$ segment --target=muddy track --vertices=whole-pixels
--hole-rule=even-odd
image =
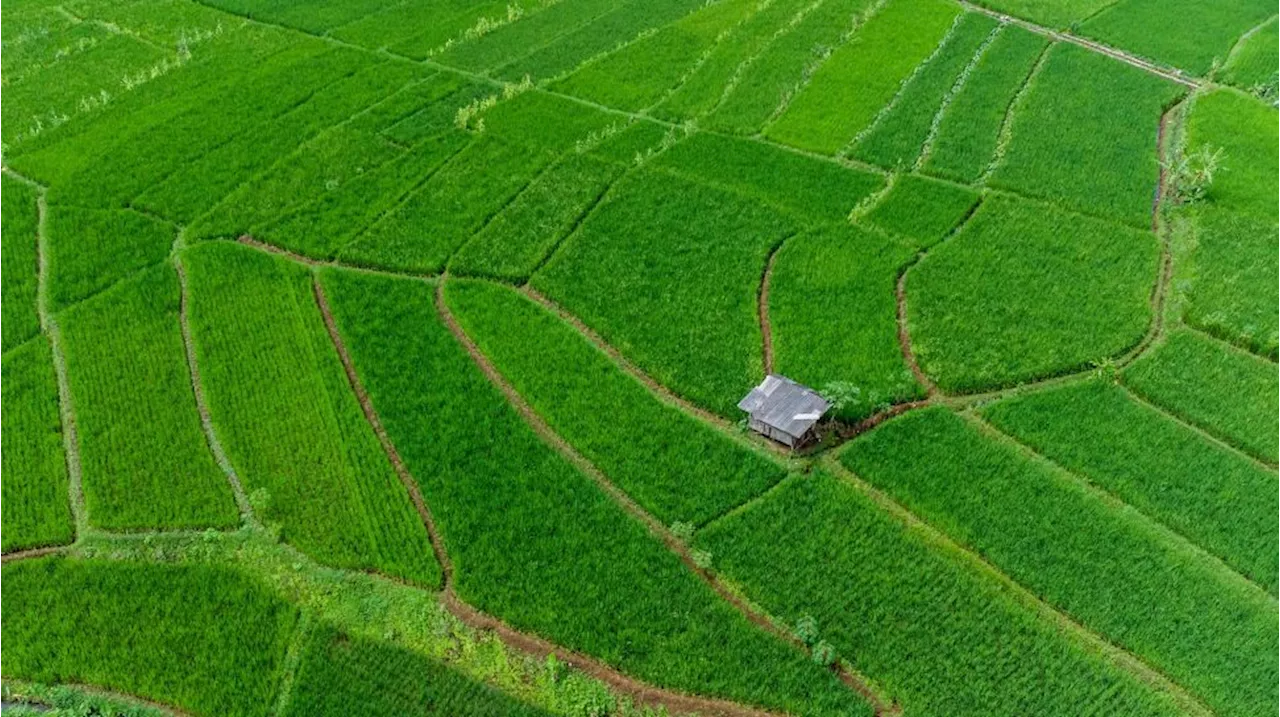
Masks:
[[[311,268],[321,268],[330,267],[350,271],[394,278],[415,279],[435,279],[437,275],[429,274],[422,274],[384,269],[345,263],[335,260],[323,260],[310,257],[270,244],[260,241],[247,233],[238,237],[235,241],[242,245],[271,255],[278,256]]]
[[[850,440],[873,429],[888,420],[912,410],[932,405],[930,400],[918,400],[893,405],[882,411],[853,424],[841,426],[838,432],[839,438],[843,441]]]
[[[769,315],[769,302],[771,278],[777,256],[786,239],[771,248],[766,260],[757,297],[758,305],[758,313],[762,344],[762,358],[764,373],[768,375],[774,373],[774,363],[772,331]]]
[[[920,367],[911,346],[911,340],[908,325],[905,285],[907,273],[916,262],[914,261],[901,271],[895,284],[895,296],[897,320],[897,332],[901,353],[911,372],[918,383],[925,388],[927,397],[933,398],[938,395],[938,390],[935,384],[923,371]]]
[[[194,342],[189,320],[189,291],[186,273],[180,256],[174,256],[173,263],[180,285],[179,309],[179,321],[194,398],[207,445],[215,460],[226,476],[243,523],[253,524],[255,519],[251,505],[240,479],[224,450],[216,434],[203,390]]]
[[[438,312],[449,329],[489,380],[498,388],[540,438],[552,447],[589,478],[631,516],[642,523],[694,574],[700,578],[723,599],[735,608],[750,622],[803,651],[807,651],[803,644],[789,632],[729,588],[711,572],[698,566],[688,546],[677,538],[670,529],[645,510],[628,495],[609,480],[607,476],[556,433],[500,373],[465,332],[447,307],[443,294],[447,278],[437,284],[436,300]],[[843,682],[864,697],[875,708],[877,715],[896,714],[896,706],[885,703],[869,685],[866,679],[841,665],[836,671]],[[759,714],[759,710],[752,710],[735,705],[738,709],[747,709],[746,714]]]
[[[62,545],[58,545],[14,551],[3,554],[0,558],[0,564],[4,564],[43,557],[60,553],[68,550],[70,546]]]
[[[416,482],[389,437],[358,375],[340,334],[321,284],[313,279],[315,297],[331,339],[338,353],[350,384],[366,417],[409,495],[426,528],[433,551],[441,566],[444,580],[440,598],[443,606],[455,617],[472,628],[490,631],[511,648],[540,657],[550,654],[641,704],[664,707],[676,713],[694,712],[729,717],[756,717],[772,713],[724,700],[685,694],[657,687],[638,681],[591,657],[566,649],[537,636],[522,632],[466,603],[458,596],[454,587],[454,570],[439,529]],[[446,310],[441,310],[455,336],[464,335]],[[477,351],[468,339],[463,342],[469,352]]]

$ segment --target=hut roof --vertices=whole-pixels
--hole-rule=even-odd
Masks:
[[[740,409],[749,413],[755,419],[797,438],[804,435],[830,407],[830,403],[813,390],[782,376],[770,374],[737,404]]]

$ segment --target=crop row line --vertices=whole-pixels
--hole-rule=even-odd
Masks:
[[[799,649],[805,649],[802,643],[762,611],[751,605],[716,576],[697,564],[688,546],[667,527],[645,510],[609,479],[606,475],[555,432],[506,379],[465,332],[447,307],[443,294],[447,276],[437,284],[436,295],[437,309],[446,325],[491,383],[500,390],[536,434],[596,484],[607,495],[630,515],[640,522],[672,552],[679,558],[682,563],[750,622]],[[896,707],[879,696],[864,676],[841,664],[836,668],[841,680],[868,700],[880,715],[895,713]]]
[[[1051,605],[973,550],[959,543],[944,532],[916,515],[885,492],[872,485],[841,464],[834,454],[828,454],[822,461],[825,467],[910,529],[914,530],[936,547],[955,556],[979,573],[991,577],[1020,602],[1075,636],[1098,654],[1109,659],[1147,684],[1166,691],[1175,697],[1186,714],[1211,717],[1212,711],[1184,688],[1130,652],[1115,644],[1076,621],[1073,617]]]
[[[1117,384],[1128,396],[1142,404],[1160,413],[1168,419],[1193,432],[1222,449],[1270,472],[1277,472],[1277,465],[1268,463],[1248,453],[1216,434],[1202,427],[1192,423],[1175,413],[1151,401],[1121,381]]]
[[[996,25],[975,52],[943,97],[936,112],[931,120],[929,129],[913,167],[913,171],[921,171],[931,155],[943,122],[954,99],[965,88],[976,69],[997,38],[1005,31],[1006,25],[1001,23]]]
[[[1029,94],[1034,82],[1046,64],[1052,46],[1049,42],[1041,51],[1035,62],[1006,107],[997,135],[996,145],[989,163],[975,182],[978,187],[985,187],[988,180],[1002,162],[1013,134],[1013,122],[1019,108]]]

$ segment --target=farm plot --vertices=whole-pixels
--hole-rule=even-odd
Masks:
[[[931,132],[936,116],[942,111],[952,91],[968,68],[979,59],[999,27],[997,21],[981,13],[967,13],[959,17],[951,30],[931,57],[923,62],[904,83],[900,91],[867,128],[856,137],[850,155],[858,159],[887,168],[909,168],[915,165]]]
[[[81,22],[79,26],[94,27],[97,22],[116,27],[123,32],[163,46],[198,48],[201,43],[225,31],[231,23],[225,14],[205,5],[181,0],[136,0],[121,2],[112,2],[101,0],[71,0],[60,5],[88,22]]]
[[[846,420],[858,420],[887,405],[920,397],[922,392],[903,359],[897,335],[894,289],[898,272],[914,254],[914,249],[857,227],[835,226],[790,238],[776,256],[770,286],[768,313],[772,327],[775,371],[840,398],[833,414]]]
[[[958,6],[938,0],[887,0],[887,4],[857,29],[850,40],[833,51],[831,55],[813,74],[809,82],[790,103],[776,121],[765,129],[766,136],[786,144],[827,154],[837,154],[872,123],[880,109],[892,101],[903,83],[920,63],[926,60],[952,28],[960,12]]]
[[[1072,44],[1060,43],[1052,47],[1021,102],[1013,108],[1009,144],[990,179],[991,185],[1056,202],[1066,208],[1143,227],[1151,226],[1152,198],[1158,179],[1157,132],[1162,112],[1176,100],[1182,90],[1177,85],[1136,68]]]
[[[706,120],[707,124],[714,129],[742,135],[756,135],[786,105],[816,68],[826,59],[833,48],[839,46],[872,4],[871,0],[816,0],[802,8],[753,55],[749,56],[738,65]]]
[[[681,562],[594,484],[538,438],[471,361],[432,309],[432,287],[427,283],[326,269],[322,278],[349,351],[387,431],[422,490],[441,531],[454,565],[457,592],[462,599],[518,628],[595,657],[647,682],[692,693],[717,696],[803,714],[871,714],[868,706],[830,672],[812,663],[806,655],[755,627],[682,566]]]
[[[1078,370],[1132,348],[1146,332],[1151,317],[1150,292],[1157,273],[1158,247],[1150,233],[1064,211],[1051,206],[998,194],[989,197],[953,239],[933,249],[906,277],[908,318],[913,347],[925,372],[944,390],[970,392]]]
[[[945,238],[971,215],[980,200],[977,192],[964,187],[931,179],[922,175],[906,174],[895,178],[889,191],[874,207],[858,220],[899,236],[910,239],[919,249],[927,249]]]
[[[289,0],[212,0],[209,4],[230,13],[251,17],[271,23],[306,30],[312,33],[320,33],[376,12],[393,4],[397,0],[320,0],[300,5]]]
[[[718,39],[669,93],[659,103],[648,110],[652,115],[676,122],[701,117],[715,108],[735,81],[775,39],[785,34],[791,23],[797,22],[808,12],[825,3],[813,3],[802,0],[775,0],[762,6],[730,33]]]
[[[1171,333],[1165,342],[1138,360],[1123,372],[1123,382],[1146,399],[1187,421],[1263,460],[1275,463],[1280,455],[1277,438],[1280,434],[1280,385],[1274,364],[1191,331],[1182,330]]]
[[[972,184],[981,178],[995,159],[1002,128],[1007,124],[1016,97],[1030,77],[1037,63],[1050,44],[1045,38],[1015,25],[1005,25],[971,68],[969,75],[954,95],[937,122],[936,133],[923,162],[923,170],[936,176]]]
[[[1187,149],[1193,152],[1205,147],[1212,151],[1222,149],[1222,169],[1214,175],[1206,197],[1214,207],[1276,220],[1278,211],[1275,197],[1280,189],[1278,160],[1270,148],[1280,141],[1280,132],[1277,128],[1277,110],[1241,93],[1226,89],[1195,96],[1187,123]]]
[[[163,222],[130,210],[81,209],[53,204],[48,209],[47,227],[48,293],[50,309],[57,311],[90,297],[147,268],[157,265],[167,257],[174,241],[175,228]]]
[[[1276,6],[1266,0],[1241,0],[1229,3],[1203,3],[1192,0],[1121,0],[1080,24],[1079,33],[1146,58],[1185,70],[1195,75],[1203,75],[1227,58],[1238,37],[1276,13]]]
[[[1147,520],[1082,485],[1079,480],[1024,454],[1019,448],[984,433],[972,423],[939,407],[908,413],[857,439],[841,455],[842,462],[863,478],[892,495],[909,510],[975,550],[1000,569],[1088,627],[1138,655],[1204,700],[1209,706],[1223,715],[1257,715],[1277,709],[1277,608],[1273,597],[1153,526]]]
[[[1,488],[0,504],[4,528],[1,550],[7,552],[70,542],[74,534],[58,401],[59,397],[49,344],[38,338],[6,352],[0,362],[3,374],[4,430],[0,432]]]
[[[4,565],[3,580],[11,587],[4,614],[6,677],[52,683],[63,682],[91,685],[146,698],[193,713],[234,716],[268,715],[281,675],[285,650],[296,621],[296,610],[230,569],[211,567],[45,558]]]
[[[201,376],[214,427],[262,520],[279,525],[283,538],[320,562],[344,568],[373,569],[426,586],[438,586],[442,573],[434,562],[425,529],[356,402],[312,296],[311,274],[290,263],[235,244],[213,243],[200,245],[183,255],[189,271],[190,319]]]
[[[1094,15],[1114,3],[1118,0],[981,0],[978,4],[1055,29],[1067,30],[1071,25]]]
[[[563,79],[551,84],[551,89],[564,92],[615,108],[637,112],[655,103],[680,83],[682,78],[696,67],[702,55],[711,52],[723,36],[732,35],[738,25],[752,17],[762,4],[755,0],[725,0],[710,4],[659,30],[597,60],[587,63]]]
[[[0,300],[0,351],[5,353],[36,336],[40,331],[40,322],[37,314],[38,268],[38,210],[36,189],[6,173],[0,177],[0,194],[9,198],[3,202],[3,213],[0,217],[0,272],[3,276]]]
[[[62,314],[61,318],[70,386],[76,413],[86,506],[94,526],[115,529],[228,527],[238,523],[239,517],[227,479],[215,462],[200,425],[179,322],[180,285],[173,267],[164,263]]]
[[[314,715],[364,714],[373,715],[444,714],[460,717],[483,717],[495,715],[511,715],[515,717],[535,717],[552,714],[525,705],[500,691],[471,679],[431,659],[410,651],[363,638],[345,635],[330,627],[321,626],[312,630],[306,638],[293,688],[283,714],[287,717],[308,717]]]
[[[1280,21],[1275,17],[1240,39],[1228,57],[1223,69],[1223,78],[1229,83],[1258,96],[1269,96],[1274,98],[1280,90],[1277,68],[1280,63]]]
[[[718,571],[744,588],[748,596],[793,625],[812,617],[819,637],[833,646],[840,658],[872,679],[910,715],[942,717],[961,714],[1003,715],[1053,714],[1069,704],[1073,711],[1102,714],[1167,715],[1179,713],[1172,701],[1103,657],[1076,636],[1044,616],[923,532],[887,514],[869,498],[821,471],[789,480],[766,498],[698,533],[697,544],[712,551]]]
[[[1275,595],[1277,586],[1277,571],[1274,558],[1280,550],[1276,535],[1277,496],[1275,475],[1241,456],[1228,451],[1126,395],[1125,391],[1107,382],[1094,380],[1013,398],[983,408],[980,413],[997,427],[1064,467],[1083,476],[1208,550]]]
[[[681,521],[700,525],[763,491],[782,477],[782,468],[660,400],[561,319],[510,288],[479,281],[449,281],[445,298],[462,326],[494,364],[549,424],[638,502],[666,524]]]
[[[462,2],[450,0],[445,2],[398,2],[388,3],[376,11],[356,17],[347,22],[329,29],[329,35],[350,43],[372,49],[388,48],[394,53],[420,59],[432,57],[457,42],[472,38],[514,19],[520,19],[526,12],[538,10],[539,2],[502,3],[491,0],[484,2]]]
[[[1184,285],[1187,296],[1183,318],[1187,323],[1228,341],[1275,360],[1277,356],[1280,334],[1280,293],[1274,280],[1280,270],[1277,260],[1280,253],[1276,221],[1209,207],[1189,210],[1195,242],[1186,263],[1178,267],[1178,274],[1187,280]]]
[[[775,207],[791,214],[799,222],[842,222],[858,203],[883,186],[883,180],[872,173],[800,154],[765,143],[702,133],[697,133],[655,158],[654,165],[715,186],[758,197]]]
[[[551,42],[589,23],[617,7],[617,2],[610,0],[562,0],[551,4],[541,11],[500,26],[469,40],[447,48],[435,58],[442,64],[488,75],[498,67],[518,60],[531,54]]]
[[[756,297],[768,253],[795,230],[789,220],[752,200],[652,170],[642,171],[615,186],[615,191],[532,279],[533,285],[580,318],[661,383],[689,399],[716,412],[736,416],[736,401],[762,377],[762,361]]]

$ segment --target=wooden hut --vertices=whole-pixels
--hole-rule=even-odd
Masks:
[[[815,427],[825,412],[830,408],[830,404],[815,391],[780,375],[770,374],[744,398],[738,403],[738,407],[749,414],[749,427],[757,432],[792,448],[798,448],[815,437]]]

